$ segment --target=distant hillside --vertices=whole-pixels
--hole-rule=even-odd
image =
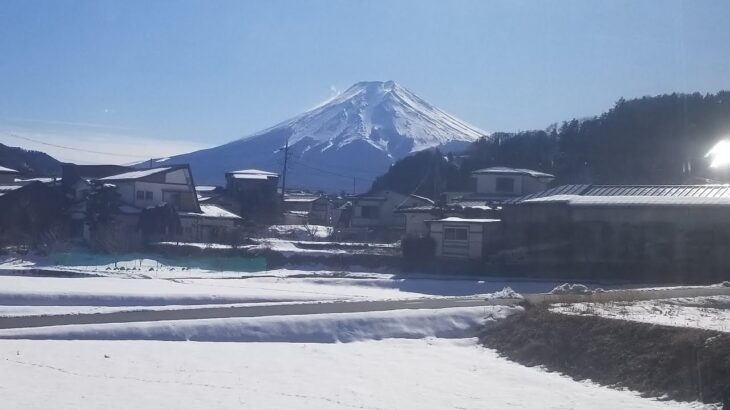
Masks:
[[[510,133],[495,133],[470,145],[463,154],[449,160],[441,155],[417,155],[400,160],[373,184],[374,189],[386,188],[432,196],[444,191],[458,191],[467,188],[470,172],[476,169],[493,166],[505,166],[535,169],[557,175],[555,183],[650,184],[675,184],[700,181],[706,178],[720,178],[715,170],[709,168],[709,162],[705,155],[719,139],[730,137],[730,92],[723,91],[716,94],[675,94],[629,100],[621,99],[608,111],[602,115],[582,120],[573,119],[547,129]]]
[[[60,175],[61,169],[61,163],[57,160],[47,154],[37,151],[31,151],[16,147],[10,147],[0,143],[0,166],[17,170],[24,174],[35,176],[45,176]]]

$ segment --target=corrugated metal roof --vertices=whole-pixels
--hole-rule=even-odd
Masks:
[[[592,185],[586,190],[579,194],[585,196],[651,196],[674,197],[715,198],[730,198],[730,185],[712,184],[706,185]]]
[[[664,206],[673,205],[721,205],[725,206],[730,205],[730,197],[706,197],[684,196],[621,196],[617,195],[595,196],[567,195],[556,195],[545,197],[537,198],[524,201],[524,203],[566,203],[572,206],[624,206],[641,205],[645,206],[660,205]]]
[[[574,184],[572,185],[563,185],[546,190],[523,196],[506,200],[503,202],[506,204],[513,204],[520,203],[527,200],[557,195],[579,195],[590,188],[592,185],[584,184]]]
[[[535,202],[530,200],[555,196],[609,197],[655,197],[678,198],[730,198],[730,185],[720,184],[694,185],[594,185],[581,184],[577,185],[563,185],[543,191],[505,201],[506,204],[518,204],[526,201]],[[646,201],[636,199],[635,203],[646,203]],[[684,201],[688,203],[693,201]],[[694,201],[698,203],[702,201]]]
[[[554,178],[553,174],[549,174],[533,170],[527,169],[523,169],[504,167],[491,167],[473,171],[472,174],[497,174],[528,175],[537,178]]]

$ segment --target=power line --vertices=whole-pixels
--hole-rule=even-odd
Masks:
[[[134,155],[114,153],[98,151],[90,150],[49,143],[26,137],[11,133],[3,133],[6,135],[16,138],[52,147],[64,149],[81,152],[88,153],[121,157],[134,158],[138,159],[147,157],[138,155]]]

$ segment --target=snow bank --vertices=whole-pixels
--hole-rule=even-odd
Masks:
[[[698,328],[726,332],[730,332],[730,296],[716,296],[712,297],[704,297],[650,300],[623,302],[558,304],[550,306],[550,310],[558,313],[576,315],[586,315],[625,320],[669,326]]]
[[[516,292],[510,287],[505,287],[500,291],[485,295],[486,299],[523,299],[522,295]]]
[[[94,325],[74,325],[37,328],[0,330],[0,338],[83,340],[143,340],[245,342],[289,342],[326,343],[393,338],[422,338],[426,337],[461,338],[474,336],[485,322],[503,318],[519,309],[503,306],[407,310],[372,312],[220,319],[189,320],[131,323],[117,323]]]

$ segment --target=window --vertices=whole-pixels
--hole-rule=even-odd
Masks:
[[[136,190],[136,199],[139,200],[144,200],[145,191],[138,190],[137,192]]]
[[[361,209],[361,215],[363,218],[374,219],[379,217],[379,208],[376,206],[362,206]]]
[[[153,200],[153,192],[151,191],[145,191],[145,200]]]
[[[468,228],[464,227],[456,228],[453,227],[449,228],[444,228],[444,240],[464,241],[468,241]]]
[[[514,192],[514,180],[513,178],[503,177],[500,177],[496,178],[496,191],[499,192]]]

